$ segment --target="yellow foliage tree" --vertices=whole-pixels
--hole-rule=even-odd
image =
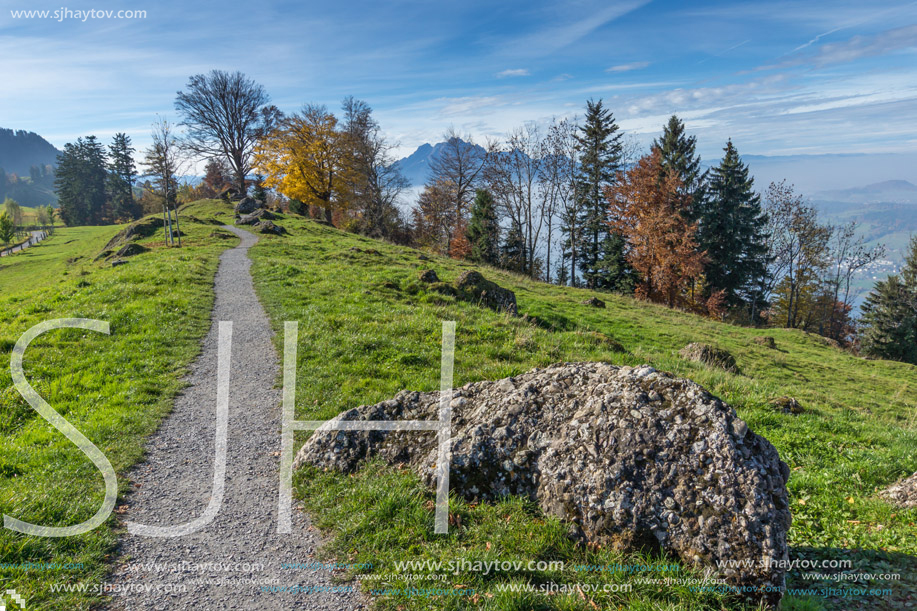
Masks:
[[[344,135],[338,130],[336,117],[323,106],[309,105],[299,112],[282,120],[277,128],[260,140],[255,152],[255,168],[265,176],[264,184],[288,197],[323,209],[326,221],[331,222],[333,210],[346,208],[346,202],[342,195],[344,186],[351,182],[350,175],[352,171]]]

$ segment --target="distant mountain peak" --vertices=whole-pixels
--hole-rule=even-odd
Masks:
[[[56,165],[56,161],[59,151],[45,139],[36,133],[23,130],[16,130],[0,128],[0,167],[8,173],[15,173],[21,175],[28,175],[31,166],[50,165]]]
[[[910,191],[917,192],[917,186],[906,180],[889,180],[885,181],[874,183],[861,188],[868,190],[891,190]]]
[[[889,180],[873,183],[863,186],[840,190],[834,190],[822,191],[815,194],[815,199],[851,203],[917,203],[917,186],[906,180]]]
[[[425,143],[421,145],[412,153],[408,156],[396,161],[393,165],[399,169],[402,173],[410,182],[413,187],[420,187],[424,185],[429,178],[431,163],[438,158],[447,142],[443,141],[435,144]],[[459,139],[462,144],[466,146],[473,146],[463,140]],[[472,145],[480,149],[480,145]]]

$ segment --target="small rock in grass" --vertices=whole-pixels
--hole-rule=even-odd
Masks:
[[[286,230],[282,227],[275,224],[269,220],[262,220],[253,227],[259,232],[263,234],[282,235],[286,233]]]
[[[478,271],[470,270],[461,274],[454,284],[457,293],[468,301],[479,303],[497,311],[507,312],[514,316],[518,315],[515,293],[508,289],[501,287],[495,283],[486,279]]]
[[[419,280],[426,283],[430,283],[439,282],[438,276],[434,270],[430,269],[421,272],[419,276]]]
[[[917,472],[912,475],[899,481],[880,492],[880,496],[897,506],[907,509],[917,508]]]
[[[776,349],[776,343],[774,338],[770,336],[755,336],[752,341],[756,344],[772,349]]]
[[[738,373],[739,371],[734,358],[728,351],[710,346],[702,343],[694,342],[684,347],[678,354],[683,358],[690,361],[703,363],[708,366],[718,368],[731,373]]]
[[[148,251],[147,247],[134,243],[128,243],[120,248],[114,255],[119,258],[132,256],[143,253]]]
[[[783,396],[773,399],[769,403],[774,410],[787,414],[799,415],[805,411],[798,401],[795,398],[787,396]]]

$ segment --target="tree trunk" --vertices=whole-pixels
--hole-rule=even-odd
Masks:
[[[178,246],[181,247],[181,233],[179,225],[178,212],[177,207],[175,210],[175,225],[176,233],[178,237]]]

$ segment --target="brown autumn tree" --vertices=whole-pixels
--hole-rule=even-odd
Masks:
[[[420,195],[417,203],[412,212],[416,240],[419,246],[431,249],[440,254],[448,255],[451,242],[458,224],[455,215],[454,201],[455,193],[454,183],[443,180],[429,183]]]
[[[637,293],[640,297],[672,307],[683,305],[692,281],[702,273],[704,254],[698,251],[695,235],[698,225],[686,221],[682,213],[690,204],[690,196],[683,193],[681,182],[674,173],[662,172],[660,152],[656,150],[642,158],[628,171],[619,173],[615,186],[607,189],[605,194],[609,207],[609,224],[612,230],[624,236],[627,243],[627,260],[640,275]]]

